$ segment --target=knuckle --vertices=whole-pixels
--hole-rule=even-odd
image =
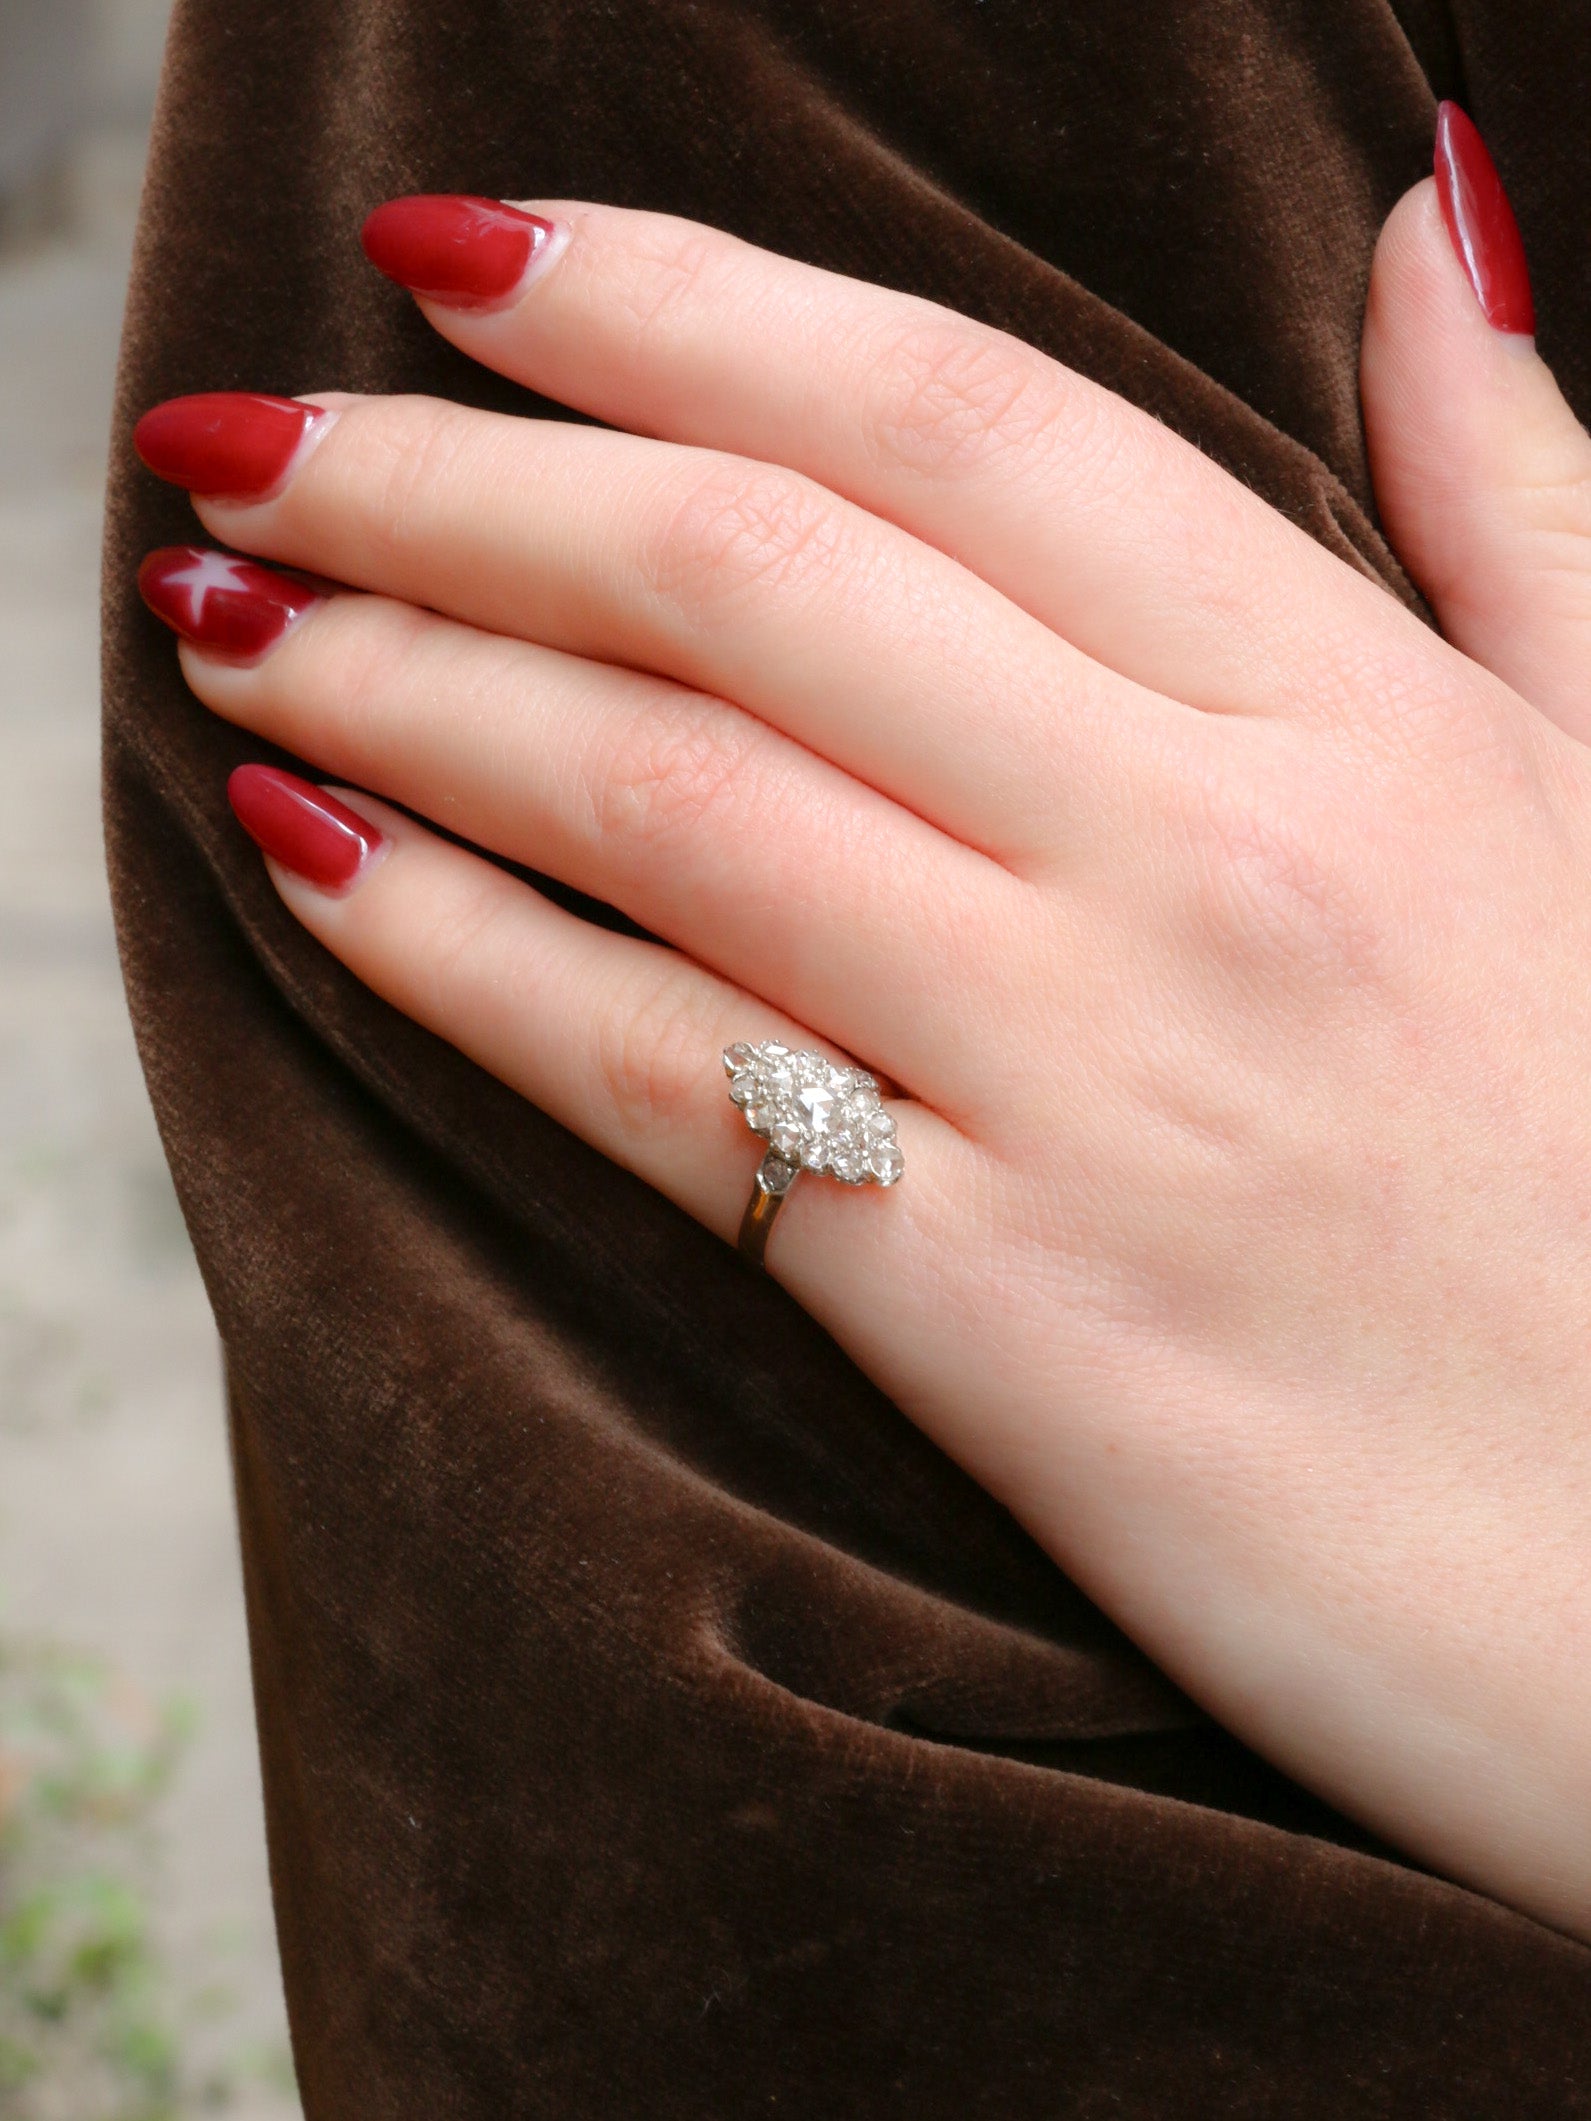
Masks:
[[[362,753],[368,741],[378,741],[391,726],[397,708],[413,684],[416,667],[432,647],[438,624],[434,618],[414,607],[376,597],[344,595],[333,599],[322,621],[305,642],[314,652],[310,675],[293,672],[300,689],[299,708],[313,728],[336,726]]]
[[[423,1001],[420,1017],[435,1027],[469,1023],[478,1011],[482,993],[491,983],[504,940],[503,924],[510,916],[510,901],[497,878],[489,876],[444,896],[414,917],[403,938],[403,951],[420,982]]]
[[[1431,640],[1422,627],[1400,627],[1387,637],[1365,626],[1351,607],[1315,635],[1314,656],[1322,675],[1322,706],[1373,755],[1396,771],[1429,780],[1440,774],[1445,787],[1456,791],[1473,772],[1483,784],[1500,774],[1513,781],[1523,763],[1521,702],[1504,683]]]
[[[685,694],[677,701],[626,718],[588,767],[593,829],[604,846],[641,848],[653,853],[738,805],[756,740],[748,723],[715,703]]]
[[[721,308],[726,292],[725,281],[733,275],[733,240],[717,231],[659,216],[646,221],[636,232],[615,294],[611,280],[602,288],[605,307],[617,302],[617,312],[633,339],[633,351],[656,350],[659,341],[666,341],[678,322],[688,327],[693,317],[713,314]]]
[[[864,430],[876,459],[939,476],[986,463],[990,458],[1028,450],[1052,432],[1070,424],[1064,378],[1045,358],[991,330],[938,319],[917,323],[883,347],[874,363]]]
[[[1298,790],[1223,783],[1203,789],[1191,824],[1195,857],[1192,910],[1205,941],[1228,971],[1245,980],[1263,979],[1274,988],[1318,997],[1322,987],[1355,988],[1388,985],[1396,962],[1395,899],[1367,836],[1344,822],[1365,815],[1364,798],[1301,799]]]
[[[1576,436],[1572,452],[1553,451],[1550,459],[1533,466],[1518,487],[1520,517],[1533,537],[1547,541],[1541,556],[1545,567],[1560,566],[1583,589],[1587,566],[1587,540],[1591,538],[1591,478],[1583,436]]]
[[[1456,717],[1468,723],[1470,717],[1460,689],[1435,664],[1425,640],[1409,640],[1401,627],[1392,637],[1365,629],[1360,612],[1352,608],[1324,619],[1312,643],[1320,677],[1322,704],[1352,728],[1365,723],[1367,702],[1373,707],[1375,733],[1382,751],[1390,758],[1403,753],[1413,759],[1442,737],[1445,726]]]
[[[401,553],[417,542],[416,533],[435,506],[435,497],[455,475],[468,440],[470,416],[456,407],[422,397],[379,402],[368,422],[361,422],[359,484],[364,504],[363,534],[380,554]]]
[[[665,509],[644,566],[653,592],[697,622],[722,613],[756,593],[792,594],[831,573],[845,540],[843,505],[801,476],[769,467],[728,461],[714,464]]]
[[[1212,627],[1226,629],[1239,636],[1253,628],[1257,555],[1254,499],[1248,490],[1212,467],[1200,466],[1193,491],[1180,481],[1176,500],[1155,517],[1154,533],[1159,565],[1178,586],[1179,596]],[[1161,466],[1137,460],[1124,448],[1118,463],[1121,496],[1155,492]],[[1170,438],[1154,437],[1162,451]]]
[[[619,993],[601,1019],[597,1035],[596,1072],[606,1098],[626,1136],[636,1139],[686,1119],[702,1095],[704,1042],[698,974],[682,962],[660,955],[660,963],[649,964]]]

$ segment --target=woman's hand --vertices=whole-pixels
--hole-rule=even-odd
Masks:
[[[1269,1757],[1431,1864],[1591,1937],[1591,752],[1586,752],[1587,446],[1533,355],[1485,322],[1424,186],[1399,208],[1379,262],[1366,376],[1389,517],[1466,656],[1152,420],[1015,341],[917,301],[808,270],[697,226],[593,207],[385,209],[371,244],[469,355],[627,432],[500,417],[414,399],[184,400],[145,421],[140,445],[227,545],[364,591],[322,596],[244,562],[157,555],[145,591],[183,634],[187,679],[210,708],[362,788],[623,908],[661,943],[601,931],[379,801],[245,768],[237,794],[289,909],[365,982],[731,1239],[761,1153],[725,1095],[721,1049],[763,1037],[850,1054],[899,1084],[900,1186],[797,1185],[770,1244],[769,1267],[902,1407],[995,1493],[1188,1691]],[[1583,451],[1575,475],[1509,481],[1482,464],[1485,420]],[[1458,490],[1429,506],[1431,437]],[[1427,356],[1448,366],[1422,405],[1409,374]]]

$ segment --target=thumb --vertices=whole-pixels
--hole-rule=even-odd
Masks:
[[[1591,443],[1535,349],[1533,306],[1519,231],[1492,161],[1473,124],[1455,104],[1443,103],[1438,120],[1435,175],[1404,195],[1383,230],[1375,255],[1361,356],[1361,386],[1376,497],[1389,535],[1407,570],[1428,598],[1447,637],[1583,741],[1591,742]]]

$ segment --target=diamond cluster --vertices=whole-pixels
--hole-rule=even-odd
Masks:
[[[882,1108],[876,1079],[862,1069],[837,1065],[818,1053],[793,1051],[776,1041],[759,1044],[736,1043],[722,1056],[730,1082],[729,1094],[752,1128],[786,1163],[814,1172],[826,1172],[847,1184],[895,1184],[905,1168],[892,1116]]]

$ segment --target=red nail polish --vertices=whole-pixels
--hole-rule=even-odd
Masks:
[[[1489,322],[1500,332],[1530,336],[1535,332],[1535,313],[1526,260],[1518,225],[1492,158],[1472,121],[1458,105],[1446,100],[1439,106],[1434,164],[1440,202],[1450,237]]]
[[[288,399],[257,393],[227,392],[192,395],[167,401],[144,415],[134,428],[134,446],[145,465],[159,477],[203,496],[256,499],[271,493],[285,477],[311,424],[324,416],[323,409]]]
[[[544,251],[555,231],[552,223],[494,200],[466,195],[414,195],[385,203],[368,216],[360,236],[365,254],[373,265],[404,288],[448,306],[473,309],[493,307],[517,291],[534,260]]]
[[[228,797],[238,821],[268,856],[322,891],[342,893],[351,887],[374,855],[388,843],[379,829],[318,786],[274,767],[251,764],[238,767],[228,779]]]
[[[147,556],[139,569],[138,586],[148,607],[184,639],[218,655],[241,661],[255,661],[273,647],[296,621],[325,598],[298,581],[230,555],[191,546],[158,549]]]

